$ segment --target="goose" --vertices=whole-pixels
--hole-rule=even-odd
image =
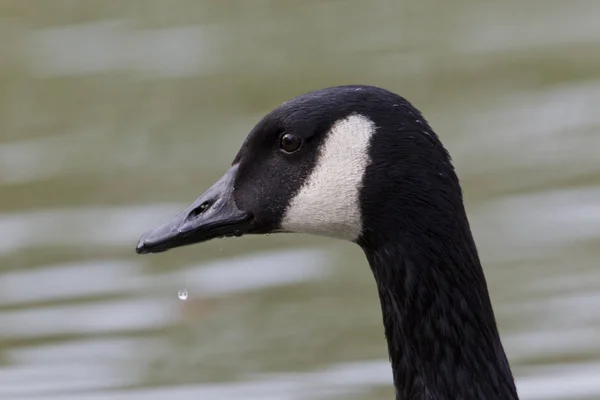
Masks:
[[[499,334],[486,282],[463,202],[461,187],[448,152],[421,113],[404,98],[383,88],[366,85],[343,85],[309,92],[285,102],[264,116],[249,133],[229,168],[220,179],[188,207],[170,221],[143,234],[136,247],[137,254],[155,253],[212,239],[250,234],[293,233],[313,234],[353,242],[362,248],[374,277],[380,301],[383,323],[397,400],[479,399],[483,400],[518,399],[513,376]]]

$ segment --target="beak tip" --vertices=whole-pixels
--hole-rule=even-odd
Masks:
[[[135,250],[137,254],[147,254],[152,252],[152,243],[147,240],[147,235],[143,235],[139,240],[136,246]]]
[[[135,250],[137,254],[143,254],[147,253],[147,252],[143,238],[141,238],[138,242],[138,243]]]

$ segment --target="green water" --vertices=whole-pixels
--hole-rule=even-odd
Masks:
[[[600,113],[600,2],[590,1],[393,1],[84,1],[1,0],[0,13],[0,399],[75,399],[250,398],[273,399],[319,398],[388,399],[394,397],[374,280],[359,249],[338,241],[294,235],[215,241],[154,256],[138,257],[133,251],[139,235],[192,201],[226,169],[247,133],[263,114],[295,95],[321,87],[351,83],[377,84],[405,96],[423,112],[450,151],[463,184],[468,212],[484,265],[502,337],[524,399],[600,399]],[[176,298],[182,288],[190,293],[186,302]]]

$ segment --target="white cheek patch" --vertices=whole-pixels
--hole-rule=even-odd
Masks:
[[[281,226],[285,231],[321,235],[353,241],[357,239],[362,231],[362,218],[359,198],[364,174],[370,160],[368,151],[371,138],[376,130],[375,123],[363,115],[354,114],[336,122],[327,134],[321,146],[315,167],[297,194],[291,201],[284,215]]]

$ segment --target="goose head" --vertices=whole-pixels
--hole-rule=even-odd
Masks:
[[[405,99],[385,89],[370,86],[353,85],[333,87],[308,93],[284,103],[266,115],[249,133],[226,173],[192,204],[172,220],[144,234],[137,245],[137,253],[155,253],[220,237],[284,232],[320,235],[356,243],[364,250],[376,281],[398,399],[517,399],[513,378],[499,336],[484,277],[463,204],[461,189],[448,153],[421,113]]]
[[[366,246],[379,246],[402,231],[408,233],[415,228],[428,205],[438,214],[448,202],[460,202],[460,192],[451,191],[456,181],[447,153],[421,114],[404,99],[384,89],[368,86],[353,85],[329,88],[308,93],[286,102],[266,115],[250,132],[226,173],[209,189],[171,221],[144,234],[137,245],[137,253],[155,253],[220,237],[283,232],[321,235],[354,242]]]

